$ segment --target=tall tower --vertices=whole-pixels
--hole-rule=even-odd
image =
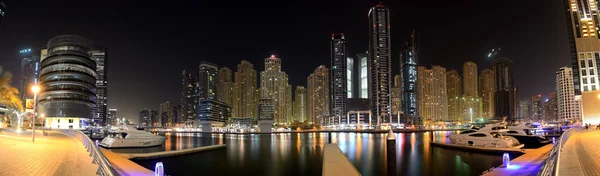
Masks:
[[[294,108],[293,113],[294,111],[294,116],[299,122],[303,122],[307,120],[307,109],[308,105],[307,94],[307,90],[302,86],[297,86],[295,90]]]
[[[424,119],[434,121],[442,121],[448,120],[448,109],[446,87],[446,69],[440,66],[433,66],[432,69],[427,69],[423,66],[419,66],[418,71],[419,79],[418,77],[419,107],[419,113]]]
[[[575,90],[573,82],[573,70],[569,67],[561,67],[556,73],[556,83],[558,118],[559,121],[568,122],[577,122],[577,121],[581,122],[581,117],[580,102],[575,99]]]
[[[308,90],[307,88],[308,96],[308,121],[317,124],[330,125],[330,119],[325,119],[329,117],[329,80],[328,69],[324,65],[320,65],[307,79]]]
[[[529,120],[536,121],[542,120],[542,114],[543,104],[541,98],[541,94],[539,94],[537,95],[532,97],[531,100],[531,106],[532,118]]]
[[[198,83],[198,99],[199,101],[206,100],[216,100],[217,88],[217,75],[218,69],[216,65],[208,62],[202,61],[199,66]]]
[[[250,62],[243,60],[237,67],[237,71],[234,76],[235,85],[234,96],[234,110],[233,117],[250,117],[254,120],[257,120],[258,114],[257,110],[258,102],[258,96],[256,96],[257,84],[257,75],[256,70],[254,70],[253,66]]]
[[[394,123],[400,123],[399,120],[398,121],[401,112],[401,108],[400,104],[401,102],[401,98],[400,94],[401,92],[401,88],[400,86],[401,82],[400,75],[396,75],[394,78],[394,84],[392,88],[391,89],[391,113],[393,117],[392,120],[395,120]]]
[[[465,62],[463,65],[463,87],[464,95],[466,96],[470,96],[475,97],[479,96],[478,91],[478,83],[477,66],[475,63],[468,61],[470,62]]]
[[[462,113],[463,113],[462,109],[460,105],[462,94],[462,84],[461,79],[457,71],[455,70],[451,70],[447,72],[446,73],[446,85],[447,93],[448,113],[449,119],[447,120],[453,121],[457,121],[462,120]]]
[[[566,13],[571,60],[573,75],[573,81],[576,100],[580,100],[582,119],[583,123],[590,123],[595,124],[600,123],[600,109],[596,107],[600,102],[597,97],[600,96],[600,80],[598,75],[600,71],[599,63],[600,65],[600,30],[600,20],[598,6],[598,1],[578,0],[564,0],[564,4],[566,9]]]
[[[369,41],[369,54],[371,62],[370,83],[371,83],[370,98],[372,115],[378,120],[377,125],[384,123],[391,123],[391,102],[390,98],[391,78],[391,48],[390,25],[389,9],[381,4],[379,4],[371,8],[368,14],[369,20],[369,32],[370,36]]]
[[[223,102],[228,105],[233,107],[233,94],[234,86],[232,78],[232,70],[226,67],[223,67],[218,70],[218,76],[217,74],[218,79],[217,86],[217,100]]]
[[[492,70],[488,69],[484,69],[481,73],[479,77],[479,97],[481,97],[482,101],[482,117],[486,118],[490,118],[494,117],[494,90],[495,86],[494,79],[494,74]]]
[[[183,70],[182,75],[181,99],[180,104],[181,108],[178,122],[181,123],[177,125],[183,125],[183,123],[195,120],[197,112],[198,99],[196,94],[197,86],[197,82],[196,75],[190,73]]]
[[[348,88],[347,61],[346,44],[345,39],[343,34],[332,34],[331,42],[330,46],[331,56],[330,83],[330,92],[331,96],[330,103],[331,112],[330,114],[334,119],[333,124],[342,124],[341,119],[342,117],[346,117],[347,108]]]
[[[531,100],[527,99],[529,100],[523,100],[519,101],[518,110],[518,118],[524,120],[531,119]]]
[[[49,40],[47,44],[48,50],[48,57],[41,62],[40,79],[43,88],[38,98],[40,105],[40,113],[46,114],[46,126],[59,129],[71,128],[78,129],[82,127],[83,121],[88,121],[91,117],[91,109],[95,108],[96,103],[95,86],[97,76],[96,69],[96,63],[90,59],[90,55],[89,51],[92,45],[88,39],[74,35],[60,35]]]
[[[108,99],[107,101],[108,91],[108,49],[104,47],[96,47],[96,49],[90,51],[91,59],[95,61],[97,66],[96,69],[97,74],[96,89],[96,95],[97,99],[96,103],[96,107],[93,112],[93,120],[98,122],[105,123],[107,116],[107,105]]]
[[[290,105],[288,103],[288,96],[292,97],[291,96],[288,91],[288,77],[286,73],[281,70],[281,60],[273,55],[270,57],[265,59],[265,71],[261,72],[260,82],[261,88],[265,87],[268,92],[268,98],[273,99],[274,109],[274,119],[275,123],[280,124],[286,123],[290,117],[285,117],[288,113],[287,111]]]
[[[410,38],[402,49],[400,54],[400,58],[401,64],[400,63],[401,83],[401,95],[402,103],[401,101],[402,110],[407,118],[407,124],[421,124],[422,122],[419,115],[418,98],[418,73],[417,69],[418,61],[418,48],[416,43],[415,34],[414,30]]]
[[[21,72],[20,85],[19,91],[21,94],[21,99],[33,99],[33,95],[30,90],[33,85],[38,83],[40,64],[39,54],[34,50],[28,49],[24,49],[19,51],[20,56],[21,60]]]
[[[160,121],[160,126],[163,127],[172,127],[173,124],[172,123],[171,124],[173,115],[172,113],[173,111],[172,106],[168,100],[167,102],[161,103],[159,106],[159,110],[158,114]]]
[[[502,120],[505,116],[507,121],[513,123],[517,120],[515,116],[516,116],[516,105],[515,88],[513,76],[513,65],[512,60],[504,57],[494,60],[493,65],[493,69],[495,76],[495,111],[495,115],[498,120]]]

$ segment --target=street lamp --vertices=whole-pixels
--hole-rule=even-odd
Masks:
[[[32,133],[32,142],[36,141],[35,140],[35,122],[37,110],[37,104],[38,106],[37,99],[38,101],[37,96],[41,89],[39,85],[33,85],[31,89],[34,94],[34,109],[33,114],[34,114],[32,119],[32,128],[33,132]]]

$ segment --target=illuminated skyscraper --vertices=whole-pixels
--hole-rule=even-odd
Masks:
[[[573,79],[575,99],[580,101],[583,123],[589,123],[596,124],[600,123],[600,108],[597,108],[600,103],[599,95],[600,97],[600,80],[598,75],[600,71],[599,63],[600,65],[600,20],[598,6],[598,1],[580,0],[564,0],[568,33],[572,67],[573,73]]]
[[[233,98],[234,84],[232,78],[232,70],[226,67],[223,67],[218,70],[218,76],[217,74],[218,79],[217,86],[217,100],[223,102],[229,106],[233,106]]]
[[[307,111],[308,103],[307,90],[302,86],[297,86],[295,90],[294,108],[293,113],[294,111],[294,116],[299,122],[303,122],[307,120]]]
[[[343,119],[341,118],[346,116],[347,109],[348,87],[348,80],[347,59],[346,44],[345,39],[343,34],[333,34],[331,39],[330,48],[331,55],[330,82],[330,105],[331,111],[330,115],[334,118],[334,124],[340,124],[341,122],[337,120]]]
[[[532,116],[529,120],[533,121],[537,121],[542,120],[542,112],[543,106],[541,97],[541,93],[537,95],[532,97],[531,100],[531,108]]]
[[[347,98],[355,98],[359,97],[357,96],[358,91],[355,85],[358,85],[356,81],[357,81],[356,77],[357,73],[354,64],[354,58],[350,57],[347,57],[346,61],[347,79]]]
[[[448,112],[449,120],[452,121],[457,121],[462,120],[462,116],[463,112],[461,105],[462,93],[462,85],[461,78],[456,70],[451,70],[447,72],[446,73],[446,86],[447,92]]]
[[[448,109],[446,87],[446,69],[440,66],[433,66],[432,69],[427,69],[422,66],[418,66],[418,76],[419,108],[419,113],[425,120],[438,121],[444,121],[448,120]]]
[[[233,117],[250,117],[254,120],[257,120],[258,114],[257,110],[258,102],[258,96],[256,96],[257,86],[257,75],[256,70],[254,70],[253,66],[250,62],[243,60],[237,67],[237,71],[234,76],[235,85],[234,96],[234,109]]]
[[[82,128],[83,124],[91,118],[91,111],[96,105],[96,97],[95,93],[97,73],[96,72],[96,63],[90,57],[89,49],[93,46],[89,39],[74,35],[60,35],[49,40],[47,44],[48,50],[48,57],[41,62],[40,79],[42,90],[38,97],[39,103],[39,113],[45,114],[46,126],[54,128],[70,128],[77,129]]]
[[[465,62],[463,65],[463,94],[466,96],[471,96],[475,97],[479,96],[478,91],[478,77],[477,73],[478,73],[477,69],[477,65],[475,63],[468,61],[470,62]]]
[[[268,98],[273,99],[274,109],[274,121],[279,124],[286,123],[292,117],[285,115],[291,114],[291,112],[287,112],[291,104],[291,100],[288,102],[289,99],[291,99],[291,92],[288,91],[289,88],[288,83],[288,76],[285,72],[281,71],[281,60],[273,55],[270,57],[265,59],[265,71],[262,71],[260,78],[261,79],[260,84],[261,88],[265,87],[268,92]]]
[[[190,73],[183,70],[182,75],[181,99],[181,113],[179,121],[180,125],[188,122],[193,121],[196,119],[198,100],[196,92],[197,88],[197,82],[196,75]]]
[[[505,116],[507,121],[512,123],[516,122],[516,92],[513,76],[513,64],[511,59],[505,57],[494,60],[493,65],[493,71],[495,75],[495,100],[495,115],[497,120],[502,120]]]
[[[495,86],[494,79],[494,74],[492,70],[488,69],[484,69],[481,73],[479,77],[479,97],[481,97],[482,101],[482,117],[486,118],[490,118],[494,117],[494,107],[495,109],[494,100],[494,90]]]
[[[543,103],[542,117],[545,122],[553,122],[557,121],[558,118],[557,117],[558,114],[557,109],[557,99],[556,94],[557,93],[553,92],[549,94],[549,96]]]
[[[356,88],[358,92],[357,93],[357,97],[363,99],[368,99],[369,97],[369,82],[370,84],[369,77],[370,70],[371,68],[369,63],[368,54],[366,53],[359,53],[361,54],[357,54],[357,70],[358,68],[357,75],[357,86]]]
[[[531,118],[531,100],[521,100],[520,102],[519,100],[518,111],[518,118],[522,120],[532,119]]]
[[[33,94],[29,89],[35,84],[37,84],[39,76],[40,64],[39,53],[36,52],[36,50],[24,49],[19,51],[20,56],[21,60],[21,70],[20,85],[19,91],[21,95],[21,100],[29,99],[33,99]]]
[[[558,116],[558,121],[569,122],[577,122],[577,121],[581,122],[581,113],[580,104],[579,100],[575,100],[575,94],[573,80],[573,70],[569,67],[562,67],[556,73],[557,106]]]
[[[369,59],[371,60],[370,85],[370,97],[372,114],[377,120],[377,126],[381,123],[391,123],[391,102],[390,98],[391,78],[391,48],[390,25],[389,9],[381,4],[379,4],[371,8],[368,14],[369,20]]]
[[[212,100],[216,100],[217,88],[217,76],[218,68],[215,64],[203,61],[201,61],[199,66],[198,83],[198,101],[209,99]]]
[[[320,65],[307,79],[308,87],[307,91],[308,95],[308,121],[314,123],[328,125],[330,124],[323,124],[330,122],[330,119],[325,119],[329,117],[329,81],[328,69],[324,65]]]
[[[409,40],[402,49],[400,55],[401,67],[400,65],[401,81],[401,102],[402,110],[406,117],[407,117],[406,122],[408,124],[421,124],[422,122],[419,115],[418,88],[418,73],[417,69],[418,61],[418,47],[416,43],[415,32],[413,31]]]
[[[97,47],[94,50],[90,51],[91,55],[91,59],[95,61],[97,66],[96,69],[97,74],[96,87],[96,96],[97,98],[96,103],[96,107],[93,111],[93,120],[101,123],[106,122],[107,115],[108,79],[108,49],[103,47]]]
[[[173,115],[172,112],[173,109],[169,101],[163,103],[161,103],[159,107],[159,111],[158,114],[160,121],[160,126],[163,127],[172,127],[172,119]]]
[[[391,105],[392,121],[395,123],[399,123],[398,121],[401,111],[401,95],[400,97],[401,88],[400,86],[401,82],[400,75],[396,75],[394,78],[394,84],[392,88],[391,89]]]
[[[157,127],[154,125],[158,125],[158,114],[156,110],[152,109],[147,109],[145,108],[140,111],[140,113],[138,125],[142,127]]]

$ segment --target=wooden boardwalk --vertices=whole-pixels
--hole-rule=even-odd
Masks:
[[[500,167],[496,168],[492,171],[483,175],[487,176],[504,176],[508,175],[513,176],[536,176],[540,169],[544,161],[548,156],[553,146],[552,143],[544,146],[537,149],[526,149],[524,154],[518,157],[511,160],[509,167]]]
[[[43,136],[41,131],[37,131],[35,142],[32,142],[32,134],[30,131],[18,133],[14,131],[5,129],[0,136],[0,175],[46,175],[69,176],[77,176],[96,175],[97,165],[92,163],[92,159],[81,142],[74,138],[59,132],[47,131],[49,136]]]
[[[580,131],[572,135],[567,141],[563,148],[563,151],[560,156],[559,163],[559,171],[558,175],[581,176],[596,176],[600,175],[600,130],[590,129]]]
[[[324,148],[323,168],[322,175],[325,176],[359,176],[361,175],[358,171],[336,144],[326,144]]]

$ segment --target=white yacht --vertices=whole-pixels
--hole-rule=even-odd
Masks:
[[[473,129],[461,132],[461,133],[448,136],[453,144],[468,146],[480,147],[499,148],[521,148],[525,145],[520,144],[518,140],[512,137],[508,136],[504,136],[500,133],[508,130],[506,129],[500,129],[505,127],[499,126],[501,127],[492,126],[494,127],[490,127],[490,131],[482,130],[484,131]],[[485,127],[481,129],[486,129]],[[491,129],[495,129],[492,131]]]
[[[141,131],[129,126],[126,127],[126,128],[113,131],[99,143],[99,145],[108,148],[116,148],[139,147],[149,147],[162,145],[165,143],[166,137],[162,136],[155,135],[149,132],[145,131]]]
[[[506,126],[508,127],[508,131],[501,134],[514,137],[517,139],[528,147],[534,147],[547,144],[551,141],[539,135],[533,134],[535,133],[531,132],[537,130],[531,126],[530,123],[525,123],[514,126]]]

